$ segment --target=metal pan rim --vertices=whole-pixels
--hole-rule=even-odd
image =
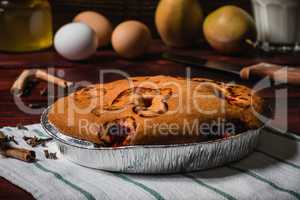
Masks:
[[[51,106],[50,106],[44,110],[41,116],[40,121],[42,127],[49,136],[60,142],[61,142],[66,145],[72,146],[77,148],[93,150],[114,150],[129,149],[150,148],[174,148],[190,146],[194,146],[203,144],[207,144],[220,143],[230,140],[236,139],[243,136],[245,134],[249,132],[255,131],[264,128],[262,127],[258,129],[250,130],[249,130],[245,132],[232,136],[226,138],[208,141],[202,142],[188,143],[178,144],[156,145],[134,145],[115,147],[96,147],[94,146],[95,144],[91,142],[84,140],[79,139],[68,136],[58,130],[48,119],[48,113],[51,108]]]

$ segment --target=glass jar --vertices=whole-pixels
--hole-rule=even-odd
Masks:
[[[13,52],[21,52],[34,51],[44,49],[50,47],[52,44],[52,39],[53,35],[52,30],[52,21],[51,6],[47,0],[0,0],[0,50],[4,51]]]

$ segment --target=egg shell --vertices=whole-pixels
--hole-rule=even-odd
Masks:
[[[152,39],[151,37],[151,33],[148,27],[144,24],[138,21],[130,20],[132,21],[127,21],[120,24],[116,27],[112,35],[112,45],[114,49],[117,53],[123,57],[128,58],[135,58],[139,56],[140,56],[146,52],[150,44]]]
[[[57,52],[62,56],[70,60],[82,60],[87,58],[91,56],[96,52],[97,46],[97,37],[95,32],[87,25],[83,23],[79,23],[75,22],[77,23],[70,23],[63,26],[56,32],[54,39],[54,46]]]
[[[72,20],[75,22],[80,22],[85,23],[91,27],[96,33],[98,38],[98,47],[102,47],[107,45],[110,43],[111,39],[112,31],[113,31],[113,27],[110,21],[104,16],[99,13],[92,11],[85,11],[80,13]]]

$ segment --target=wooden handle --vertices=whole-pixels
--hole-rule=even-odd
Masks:
[[[256,65],[245,67],[240,71],[240,77],[245,80],[259,80],[268,77],[273,81],[277,82],[278,83],[286,83],[289,85],[300,86],[300,68],[290,67],[285,67],[278,65],[271,64],[265,63],[261,63]]]

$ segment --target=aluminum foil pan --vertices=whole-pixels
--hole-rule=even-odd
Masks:
[[[48,120],[48,109],[43,112],[41,119],[41,125],[48,134],[55,139],[60,151],[65,158],[73,162],[83,166],[98,169],[116,172],[148,174],[161,174],[170,173],[189,172],[211,168],[223,165],[230,162],[237,161],[253,151],[257,145],[260,129],[248,131],[235,136],[224,139],[207,142],[185,144],[163,145],[144,145],[117,147],[97,147],[92,143],[67,136],[62,133],[53,125]]]

